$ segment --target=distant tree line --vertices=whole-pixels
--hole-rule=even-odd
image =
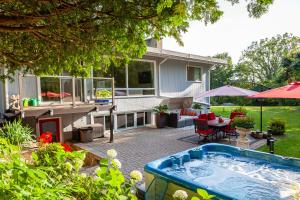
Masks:
[[[299,37],[287,33],[282,35],[278,35],[272,38],[268,38],[253,42],[247,49],[243,51],[242,55],[237,64],[233,64],[231,57],[228,53],[217,54],[215,57],[227,60],[227,65],[216,66],[211,72],[211,89],[227,85],[231,85],[256,91],[264,91],[273,88],[279,87],[295,81],[300,81],[300,37]],[[232,103],[238,105],[257,105],[259,101],[241,97],[214,97],[210,100],[212,104],[217,105],[224,103]],[[300,100],[276,99],[266,99],[262,101],[264,105],[300,105]]]

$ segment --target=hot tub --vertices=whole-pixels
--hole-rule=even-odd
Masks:
[[[211,143],[188,150],[148,163],[145,167],[145,187],[146,189],[145,200],[171,199],[172,195],[176,190],[181,189],[187,191],[190,197],[197,194],[194,192],[199,188],[204,189],[222,199],[238,199],[242,200],[253,199],[273,200],[278,199],[293,199],[293,195],[299,192],[300,184],[300,159],[288,158],[251,150],[247,150],[231,146]]]

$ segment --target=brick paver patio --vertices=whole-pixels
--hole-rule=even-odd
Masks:
[[[193,127],[187,127],[178,129],[170,128],[159,129],[147,127],[123,132],[115,134],[114,143],[108,143],[108,138],[102,138],[95,141],[91,143],[79,143],[75,145],[90,152],[98,156],[102,157],[106,157],[106,151],[110,149],[115,149],[118,153],[118,158],[122,164],[122,170],[127,176],[132,170],[136,169],[142,171],[145,164],[156,159],[197,146],[197,144],[182,141],[177,139],[187,136],[195,135]]]
[[[96,140],[90,143],[77,143],[75,145],[100,157],[106,157],[106,151],[110,149],[115,149],[118,153],[118,158],[122,164],[122,170],[127,177],[130,172],[135,169],[143,171],[144,165],[149,162],[184,150],[198,146],[198,136],[194,132],[194,126],[189,127],[181,128],[166,128],[160,129],[149,127],[140,128],[124,131],[120,133],[116,133],[114,137],[114,143],[108,143],[109,139],[108,136]],[[251,144],[251,148],[254,149],[266,143],[265,140],[261,140]],[[227,138],[222,140],[218,140],[219,143],[229,144]],[[234,145],[235,141],[230,144]],[[189,138],[186,140],[182,138]],[[89,170],[92,172],[93,168]]]

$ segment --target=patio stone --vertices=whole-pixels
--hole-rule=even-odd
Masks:
[[[131,171],[136,169],[142,171],[143,171],[144,165],[154,160],[185,150],[198,146],[198,136],[194,132],[194,126],[179,128],[167,128],[159,129],[151,127],[147,127],[129,130],[114,134],[114,143],[108,143],[109,139],[108,136],[95,140],[90,143],[80,143],[74,144],[80,148],[86,150],[100,157],[106,157],[106,151],[110,149],[115,149],[118,153],[117,157],[122,163],[122,170],[127,177]],[[223,139],[217,142],[228,144],[228,139]],[[181,138],[190,138],[195,138],[196,141],[192,142]],[[235,145],[234,140],[231,145]],[[260,145],[265,143],[263,140]]]

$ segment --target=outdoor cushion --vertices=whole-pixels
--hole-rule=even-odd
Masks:
[[[208,120],[215,120],[216,118],[215,114],[212,112],[210,113],[208,113]]]
[[[213,130],[211,129],[207,129],[209,130],[197,130],[197,132],[198,134],[207,135],[213,134]]]
[[[208,120],[208,115],[206,114],[201,114],[197,117],[199,117],[199,119],[203,119]]]

